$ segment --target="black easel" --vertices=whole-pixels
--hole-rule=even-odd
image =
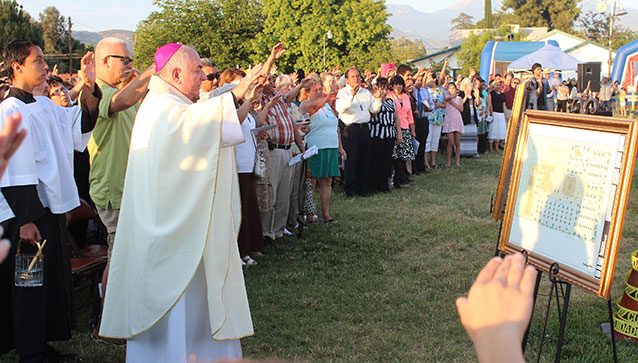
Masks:
[[[550,291],[546,310],[544,323],[539,344],[536,362],[539,362],[541,355],[545,338],[545,334],[554,292],[556,295],[556,301],[559,317],[559,335],[557,343],[555,362],[560,362],[562,347],[564,343],[564,336],[567,314],[571,292],[571,284],[563,281],[557,278],[560,268],[558,263],[554,262],[550,268],[549,275],[549,279],[551,283]],[[561,308],[561,298],[563,303]]]
[[[571,292],[571,284],[557,278],[560,268],[559,264],[555,262],[550,266],[549,277],[551,285],[547,303],[544,322],[539,344],[538,349],[536,363],[540,361],[546,333],[547,324],[554,294],[559,318],[559,333],[556,350],[555,362],[560,362],[565,332],[567,314]],[[607,302],[610,322],[613,358],[614,363],[618,363],[615,335],[613,329],[613,314],[611,301],[611,297]],[[541,271],[538,271],[535,287],[533,308],[535,306],[541,279]],[[523,351],[525,351],[530,325],[528,327],[522,343]],[[527,251],[523,250],[522,252],[527,259]]]
[[[610,297],[607,301],[609,318],[610,326],[610,333],[612,344],[614,363],[618,362],[617,356],[617,352],[615,335],[613,317],[612,305],[611,300],[611,295]]]

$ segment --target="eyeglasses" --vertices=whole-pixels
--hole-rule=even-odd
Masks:
[[[107,55],[106,58],[110,57],[115,58],[122,60],[123,64],[126,65],[132,63],[133,59],[133,58],[125,56],[115,55]]]
[[[63,87],[64,88],[58,88],[50,91],[49,93],[49,97],[54,96],[62,96],[70,91],[68,89]]]
[[[220,74],[221,73],[217,72],[215,73],[207,74],[206,77],[208,81],[211,81],[219,78]]]

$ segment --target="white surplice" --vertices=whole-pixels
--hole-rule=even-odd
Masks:
[[[4,120],[15,112],[20,112],[22,116],[21,129],[27,129],[27,137],[12,157],[5,173],[0,182],[0,187],[7,187],[31,185],[36,185],[38,194],[43,207],[48,208],[55,214],[62,214],[71,210],[80,205],[77,189],[73,175],[73,151],[83,151],[88,143],[91,133],[82,133],[81,128],[82,111],[79,106],[65,108],[56,105],[48,97],[36,96],[36,102],[26,104],[15,97],[9,97],[0,104],[0,127]],[[14,215],[0,192],[0,222],[11,219]]]
[[[161,340],[145,339],[145,331],[153,336],[176,336],[170,331],[182,329],[181,324],[173,325],[171,321],[200,319],[208,322],[208,341],[213,344],[252,335],[253,330],[236,239],[241,217],[238,182],[233,146],[244,141],[232,94],[228,93],[194,104],[169,84],[154,75],[149,84],[149,91],[139,110],[133,128],[119,222],[111,261],[100,334],[104,336],[130,339],[136,345],[146,340],[148,344],[142,350],[151,354],[154,346],[160,351]],[[206,292],[198,289],[209,311],[186,309],[184,319],[174,318],[193,300],[190,285],[203,280]],[[171,338],[170,346],[180,346],[180,340]],[[184,359],[194,352],[183,351]],[[156,355],[143,358],[154,362]]]

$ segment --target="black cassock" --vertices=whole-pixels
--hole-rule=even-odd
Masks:
[[[1,191],[15,217],[2,223],[6,236],[12,244],[10,253],[5,262],[0,265],[0,355],[9,351],[15,347],[22,361],[41,361],[46,355],[48,341],[69,340],[72,329],[76,327],[75,312],[73,305],[72,295],[70,258],[68,236],[64,214],[54,214],[42,205],[35,185],[3,187]],[[20,227],[32,221],[47,242],[43,250],[44,256],[44,282],[42,287],[15,287],[14,282],[15,256],[19,238]],[[82,112],[82,132],[86,133],[92,130],[96,120],[101,92],[96,84],[94,93],[83,92],[80,101]],[[30,93],[13,87],[6,98],[15,97],[26,104],[36,101]],[[36,248],[27,243],[21,243],[21,253],[36,253]]]

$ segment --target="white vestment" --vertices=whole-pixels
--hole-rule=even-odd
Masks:
[[[15,97],[9,97],[0,104],[0,127],[4,120],[15,112],[20,112],[22,116],[21,129],[27,129],[27,137],[10,160],[6,171],[0,182],[0,187],[7,187],[31,185],[36,185],[39,199],[43,206],[55,214],[62,214],[71,210],[80,205],[77,189],[73,175],[73,150],[84,151],[92,132],[82,134],[81,128],[82,111],[79,106],[65,108],[58,106],[47,97],[37,96],[35,102],[26,104]],[[13,218],[13,214],[1,192],[0,195],[0,222]]]
[[[187,304],[190,295],[187,290],[192,281],[199,281],[196,272],[201,263],[206,292],[202,292],[208,309],[208,316],[202,316],[200,311],[185,311],[208,321],[212,340],[232,340],[254,334],[252,325],[237,243],[241,215],[238,179],[234,158],[234,145],[244,141],[231,92],[195,105],[169,84],[154,75],[149,84],[149,92],[139,109],[133,128],[118,227],[110,267],[100,332],[101,336],[134,339],[138,334],[157,329],[169,329],[174,307]],[[169,323],[164,325],[165,315]]]

